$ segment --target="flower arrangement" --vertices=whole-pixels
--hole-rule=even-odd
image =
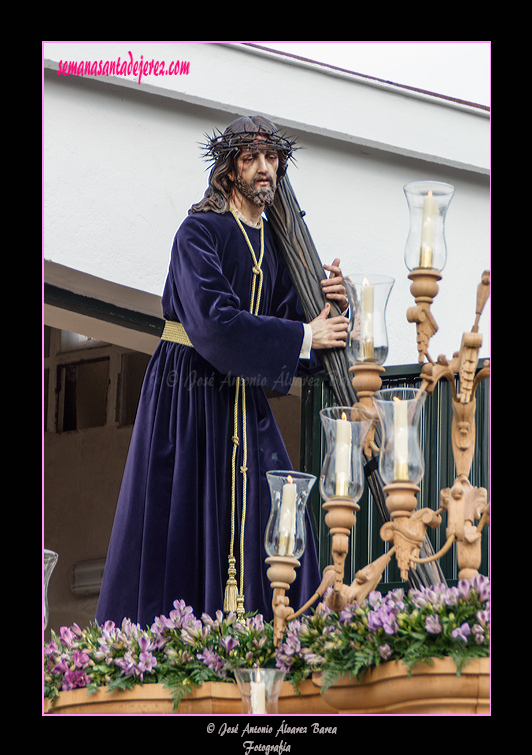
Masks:
[[[86,688],[89,693],[105,685],[110,690],[131,688],[138,684],[163,683],[172,693],[175,709],[187,691],[208,681],[234,682],[233,670],[244,667],[281,668],[296,687],[299,682],[317,672],[322,673],[322,688],[330,686],[337,678],[347,673],[361,677],[364,671],[387,660],[401,660],[410,667],[433,657],[453,657],[458,672],[471,658],[489,656],[490,583],[484,576],[461,582],[456,587],[436,586],[408,591],[394,590],[385,595],[374,591],[361,604],[349,603],[341,613],[331,612],[323,603],[312,613],[290,623],[280,646],[276,648],[273,642],[273,625],[264,621],[260,614],[237,618],[235,614],[195,617],[192,608],[177,600],[168,616],[157,617],[151,626],[144,629],[126,619],[119,627],[111,622],[81,629],[76,625],[65,627],[46,644],[44,650],[45,695],[51,702],[64,690]]]
[[[76,625],[61,628],[58,636],[52,631],[52,639],[45,646],[44,656],[45,676],[45,697],[53,701],[62,691],[85,687],[89,693],[103,686],[113,689],[128,689],[138,684],[163,683],[171,690],[175,709],[187,691],[208,681],[234,681],[232,673],[235,668],[257,666],[266,667],[275,665],[275,649],[273,643],[273,628],[259,615],[245,617],[240,620],[232,613],[225,617],[220,610],[214,618],[204,613],[199,620],[194,615],[192,609],[181,600],[174,602],[174,609],[166,616],[157,617],[151,627],[144,629],[126,619],[119,627],[111,621],[101,625],[94,624],[83,630]]]
[[[470,581],[461,580],[455,588],[441,585],[406,591],[400,589],[391,591],[385,595],[373,591],[360,605],[356,603],[348,604],[341,613],[333,613],[324,604],[312,615],[290,623],[277,655],[277,664],[297,682],[307,677],[313,672],[320,672],[322,676],[321,687],[325,689],[333,684],[335,680],[346,674],[360,678],[367,669],[377,666],[384,661],[401,661],[411,669],[415,664],[435,658],[453,657],[458,673],[470,659],[489,656],[490,598],[490,584],[487,578],[479,576]]]

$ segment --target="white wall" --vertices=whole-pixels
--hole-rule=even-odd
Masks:
[[[151,313],[159,311],[159,297],[165,280],[172,237],[191,204],[203,196],[208,174],[197,144],[215,128],[223,129],[236,115],[260,112],[298,135],[302,147],[289,174],[309,228],[324,263],[340,256],[345,274],[357,270],[389,274],[396,279],[388,310],[390,348],[387,365],[416,363],[415,328],[406,322],[405,310],[412,304],[403,256],[409,220],[403,185],[422,177],[448,181],[456,187],[447,220],[448,261],[433,309],[440,330],[431,343],[431,356],[458,350],[462,333],[473,325],[476,290],[482,271],[489,268],[489,115],[485,110],[431,97],[242,45],[203,43],[45,43],[44,52],[43,144],[44,240],[45,280]],[[58,75],[60,61],[130,60],[129,50],[135,60],[189,61],[189,75],[141,78],[113,76],[81,77]],[[484,336],[483,356],[489,353],[489,305],[480,324]]]

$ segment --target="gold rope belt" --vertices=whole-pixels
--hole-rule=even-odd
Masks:
[[[161,335],[161,339],[164,340],[178,343],[186,346],[193,347],[193,346],[182,324],[178,322],[169,321],[165,321],[164,329]]]

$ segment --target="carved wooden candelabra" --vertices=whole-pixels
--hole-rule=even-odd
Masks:
[[[475,444],[475,392],[480,382],[489,377],[490,369],[488,360],[478,371],[479,351],[483,341],[479,331],[479,320],[489,295],[490,281],[489,271],[484,272],[478,287],[474,323],[471,331],[464,333],[459,351],[449,360],[441,355],[434,363],[428,353],[429,341],[438,329],[431,311],[445,261],[444,217],[454,190],[447,183],[419,182],[405,187],[411,215],[411,226],[405,254],[415,305],[407,310],[407,320],[416,325],[418,360],[421,365],[421,387],[410,392],[381,391],[387,345],[384,311],[393,281],[380,276],[345,279],[350,305],[350,323],[348,347],[354,356],[350,370],[358,402],[352,407],[338,407],[320,412],[328,444],[320,481],[320,490],[331,539],[332,564],[325,568],[322,581],[308,601],[295,612],[290,606],[287,592],[295,577],[301,550],[297,551],[295,520],[272,513],[268,538],[268,575],[273,589],[274,641],[279,643],[289,622],[297,618],[321,598],[332,611],[341,611],[347,602],[363,600],[379,584],[387,564],[395,556],[403,580],[416,565],[440,559],[451,547],[455,546],[460,580],[477,575],[480,564],[482,530],[490,522],[486,489],[473,487],[469,479]],[[453,414],[451,441],[457,476],[452,486],[441,490],[439,510],[418,507],[417,496],[423,469],[417,437],[417,426],[425,398],[432,396],[437,383],[443,378],[451,385]],[[390,520],[381,527],[381,538],[390,545],[386,553],[357,572],[351,584],[344,584],[344,569],[351,532],[355,525],[363,483],[361,458],[379,454],[379,470],[383,480]],[[446,519],[445,544],[438,552],[424,559],[419,554],[428,527],[440,528],[444,514]],[[279,554],[271,544],[278,541],[277,531],[282,521],[285,527],[293,521],[293,549]],[[377,423],[380,427],[381,448],[374,442]],[[380,296],[380,307],[374,307]]]
[[[481,557],[481,534],[484,527],[489,521],[489,508],[486,489],[473,487],[468,479],[474,455],[476,429],[475,416],[476,406],[475,393],[480,382],[490,376],[489,360],[485,360],[481,369],[477,371],[482,337],[478,330],[480,317],[489,295],[490,283],[490,272],[485,270],[477,290],[476,316],[472,330],[463,334],[460,350],[449,360],[440,355],[436,363],[426,364],[422,370],[422,388],[431,396],[439,380],[445,378],[451,387],[453,415],[451,430],[451,440],[457,476],[452,486],[441,491],[441,505],[440,512],[447,511],[446,545],[434,558],[439,557],[455,542],[460,579],[468,579],[478,573]]]

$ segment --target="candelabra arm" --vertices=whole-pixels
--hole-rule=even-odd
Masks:
[[[473,356],[464,354],[468,349],[466,336],[471,336],[475,334],[465,334],[461,349],[450,362],[440,355],[437,363],[425,365],[421,373],[422,380],[421,389],[432,395],[439,380],[445,378],[450,385],[452,396],[453,419],[451,429],[451,439],[454,459],[458,477],[468,476],[474,455],[475,441],[475,420],[476,402],[474,396],[479,383],[490,376],[489,362],[485,362],[483,367],[475,376],[474,371],[477,361],[477,350]],[[456,392],[455,373],[460,373],[460,393]]]
[[[416,564],[423,564],[433,562],[440,559],[450,549],[453,544],[455,540],[454,535],[450,535],[447,540],[443,547],[436,553],[428,557],[422,558],[411,556],[411,561]]]
[[[387,552],[377,559],[360,570],[355,574],[355,578],[351,585],[348,593],[350,602],[355,601],[360,604],[367,596],[370,592],[374,591],[381,580],[384,571],[396,550],[395,546],[392,546]]]
[[[419,552],[424,540],[427,527],[438,528],[441,523],[441,517],[430,508],[416,509],[417,502],[416,494],[420,489],[409,481],[391,483],[383,489],[387,496],[386,504],[391,516],[391,521],[384,524],[380,531],[381,537],[384,541],[393,543],[396,550],[396,558],[402,577],[406,582],[408,578],[408,572],[415,559],[419,557]]]
[[[287,624],[296,619],[310,608],[318,599],[322,597],[328,588],[332,587],[336,578],[336,573],[333,566],[329,566],[324,569],[322,582],[313,595],[302,607],[295,612],[289,614],[286,620]]]
[[[483,366],[476,374],[473,386],[473,394],[475,393],[479,383],[486,379],[490,378],[490,363],[488,359],[483,362]]]
[[[490,509],[490,508],[488,503],[486,503],[485,509],[477,527],[477,530],[479,533],[483,531],[484,526],[489,525]]]
[[[444,378],[448,381],[452,392],[453,398],[457,398],[455,382],[455,372],[458,368],[458,360],[454,359],[449,362],[444,356],[439,356],[436,363],[430,363],[425,365],[421,372],[421,376],[422,382],[419,389],[426,391],[428,395],[432,395],[439,380]]]
[[[274,618],[275,633],[278,638],[284,633],[284,628],[293,610],[289,605],[289,599],[285,592],[285,588],[274,588],[273,592],[272,603]]]
[[[490,294],[490,271],[487,270],[483,272],[480,284],[477,288],[477,298],[475,314],[476,314],[475,321],[472,332],[477,332],[480,318],[485,305]]]

